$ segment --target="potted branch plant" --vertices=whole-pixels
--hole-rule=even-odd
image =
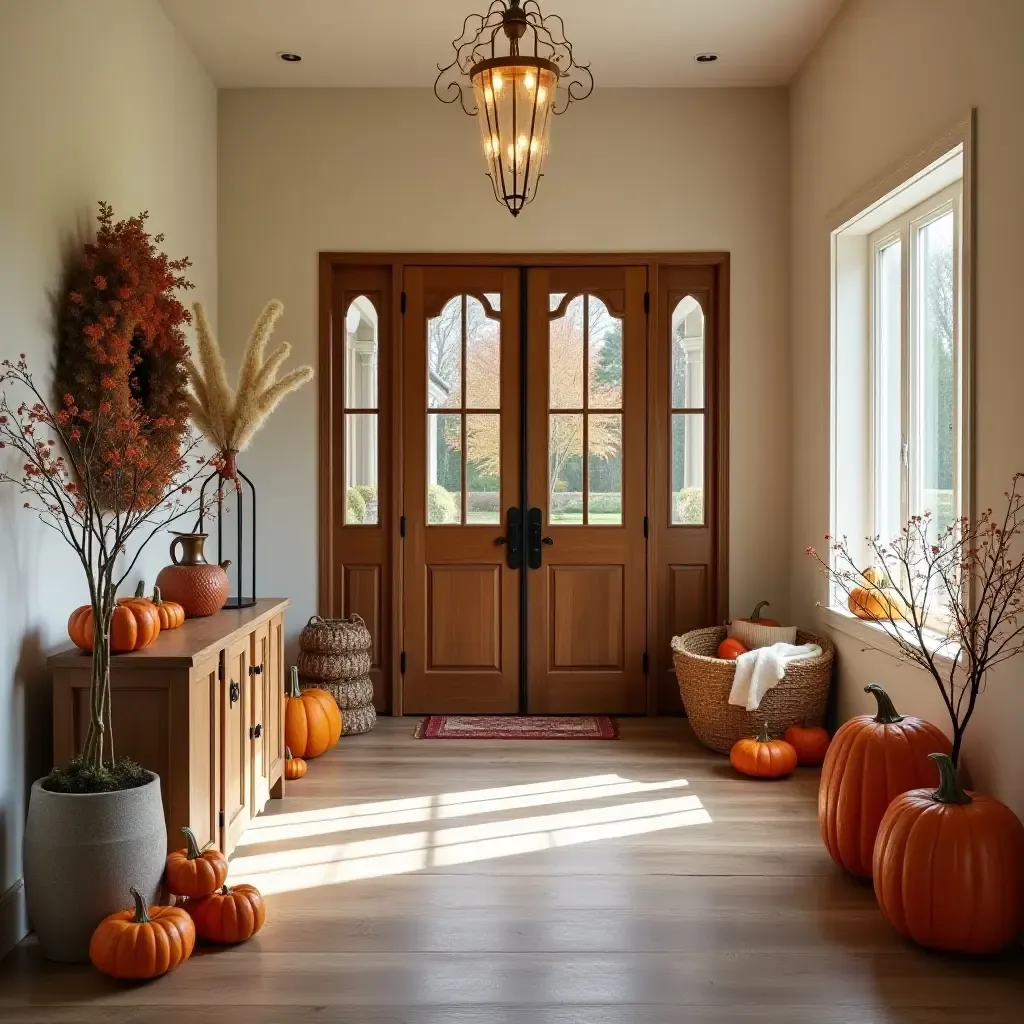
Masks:
[[[208,464],[198,451],[201,439],[187,428],[186,376],[187,344],[181,327],[190,317],[173,292],[190,286],[182,275],[188,260],[169,261],[145,230],[145,214],[114,224],[110,207],[101,203],[98,234],[69,267],[59,317],[54,401],[49,401],[29,371],[25,355],[0,363],[0,450],[0,481],[18,489],[25,507],[63,538],[78,556],[88,585],[89,605],[74,615],[76,643],[92,653],[88,732],[78,756],[32,785],[25,839],[25,884],[29,915],[45,957],[62,961],[88,961],[89,936],[101,918],[123,906],[123,893],[134,884],[149,904],[155,901],[166,854],[166,835],[159,777],[125,758],[116,758],[111,717],[112,624],[125,607],[117,599],[118,588],[128,579],[145,544],[170,523],[199,512],[192,485]],[[120,633],[113,648],[126,649]]]
[[[826,537],[830,557],[824,558],[811,546],[805,552],[816,559],[831,585],[846,596],[850,610],[858,617],[876,622],[894,646],[882,642],[872,647],[923,669],[934,679],[949,717],[952,740],[951,761],[958,767],[966,728],[974,713],[988,672],[1024,651],[1024,553],[1017,551],[1024,528],[1024,494],[1020,493],[1023,474],[1017,473],[1006,497],[1006,506],[1000,515],[988,509],[975,519],[961,518],[939,528],[930,512],[913,516],[895,539],[867,538],[868,553],[875,564],[863,570],[857,565],[847,538]]]

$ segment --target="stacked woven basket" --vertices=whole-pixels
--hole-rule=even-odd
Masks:
[[[368,732],[376,722],[376,713],[373,703],[373,686],[369,675],[372,641],[364,620],[355,613],[347,619],[325,619],[314,615],[303,629],[300,638],[300,651],[297,661],[300,678],[300,688],[320,687],[333,695],[342,714],[342,736]]]

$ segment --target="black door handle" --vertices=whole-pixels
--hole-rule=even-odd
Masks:
[[[543,542],[542,533],[542,516],[540,508],[534,507],[527,512],[527,558],[529,569],[540,569],[542,559],[541,546]]]
[[[506,559],[508,568],[516,570],[520,569],[522,565],[522,517],[521,510],[517,507],[509,507],[506,514],[506,535],[496,539],[496,543],[500,545],[507,545]]]
[[[542,537],[542,543],[546,545],[553,545],[553,539],[550,537]]]

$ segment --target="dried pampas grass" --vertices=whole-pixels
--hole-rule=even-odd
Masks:
[[[223,454],[241,452],[246,448],[257,431],[284,397],[313,378],[313,368],[303,366],[291,371],[278,381],[277,372],[292,350],[289,344],[283,343],[264,361],[265,348],[276,322],[283,312],[283,305],[274,299],[265,306],[252,331],[240,369],[237,390],[233,390],[228,381],[224,359],[201,302],[193,305],[201,371],[191,358],[187,363],[191,392],[188,399],[192,419],[198,428]]]

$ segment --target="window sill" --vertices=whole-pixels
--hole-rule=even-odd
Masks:
[[[818,605],[819,616],[824,625],[843,633],[884,654],[895,656],[912,667],[920,667],[905,658],[896,643],[881,624],[859,618],[843,607],[826,607]],[[953,665],[953,658],[947,654],[938,652],[944,638],[939,634],[925,631],[925,648],[933,654],[936,666],[940,671],[949,672]],[[916,637],[907,638],[916,645]]]

